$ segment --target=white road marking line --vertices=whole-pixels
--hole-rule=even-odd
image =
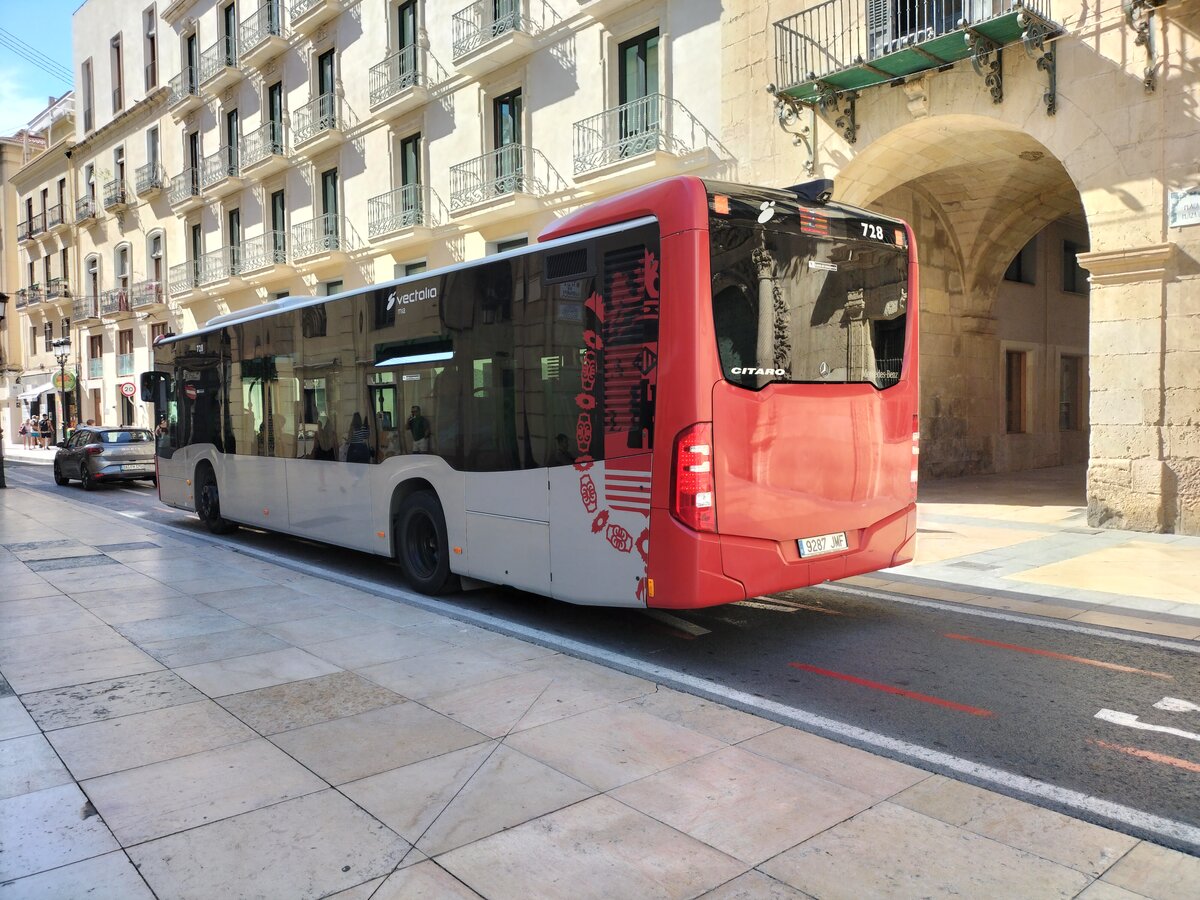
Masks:
[[[674,628],[696,636],[712,633],[710,630],[664,611],[656,609],[648,609],[644,611],[646,615]]]
[[[733,689],[721,684],[541,630],[510,622],[489,614],[458,607],[403,589],[355,577],[315,564],[307,563],[156,521],[149,527],[169,530],[290,569],[391,598],[422,609],[481,626],[645,678],[755,714],[841,738],[869,750],[877,750],[960,775],[984,787],[990,786],[1067,809],[1112,821],[1186,845],[1200,852],[1200,828],[1067,788],[1023,776]],[[1064,629],[1138,641],[1137,636],[1113,635],[1103,631],[1076,627]],[[994,617],[1036,625],[1055,625],[1032,618],[1003,615]],[[958,606],[921,601],[917,605],[964,612]],[[144,514],[118,512],[117,515],[137,518]],[[1175,645],[1150,639],[1146,643]]]
[[[813,587],[838,593],[866,596],[877,600],[958,613],[977,617],[1030,625],[1053,630],[1057,630],[1181,651],[1200,655],[1200,643],[1179,641],[1116,631],[1012,613],[1001,612],[960,604],[916,598],[907,595],[893,594],[868,588],[851,587],[829,583],[824,583]]]
[[[1094,718],[1103,720],[1111,723],[1141,730],[1159,732],[1173,735],[1200,742],[1200,734],[1197,734],[1166,726],[1155,725],[1139,721],[1139,717],[1133,714],[1107,709],[1101,709],[1096,713]]]
[[[1161,701],[1153,704],[1154,708],[1161,710],[1173,712],[1200,712],[1200,706],[1189,701],[1170,697],[1164,697]]]

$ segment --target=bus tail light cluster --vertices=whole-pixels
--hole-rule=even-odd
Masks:
[[[683,429],[676,437],[673,450],[671,511],[680,522],[699,532],[716,532],[715,488],[713,470],[712,423],[700,422]]]
[[[919,430],[919,415],[914,415],[912,421],[912,456],[910,476],[911,490],[911,498],[914,502],[917,496],[918,480],[919,454],[920,435]]]

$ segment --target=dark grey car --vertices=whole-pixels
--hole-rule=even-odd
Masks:
[[[122,426],[116,427],[83,426],[77,429],[67,442],[59,442],[54,464],[54,479],[57,485],[65,485],[72,479],[80,479],[85,490],[92,490],[102,483],[143,479],[156,481],[155,462],[155,442],[152,432],[144,428]]]

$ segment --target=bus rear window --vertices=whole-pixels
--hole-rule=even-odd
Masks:
[[[711,216],[710,227],[713,316],[721,365],[727,381],[754,390],[771,383],[869,383],[882,390],[898,382],[902,368],[908,298],[907,251],[893,239],[897,226],[887,222],[887,239],[880,239],[884,226],[849,219],[835,208],[816,214],[804,208],[777,211],[764,224],[748,216]],[[858,229],[865,224],[864,238],[858,239]]]

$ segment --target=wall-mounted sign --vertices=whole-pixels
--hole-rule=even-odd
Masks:
[[[1200,224],[1200,187],[1184,191],[1170,191],[1168,198],[1168,227],[1179,227]]]

